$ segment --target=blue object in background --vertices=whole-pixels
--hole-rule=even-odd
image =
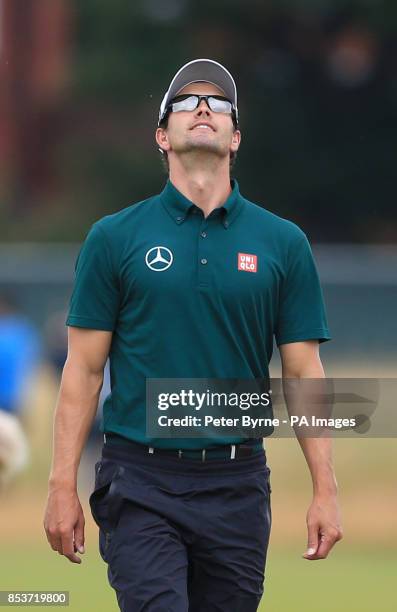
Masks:
[[[20,314],[12,313],[0,314],[0,409],[12,413],[17,413],[21,408],[21,401],[26,388],[26,384],[33,373],[40,359],[41,353],[41,345],[38,333],[29,320]]]

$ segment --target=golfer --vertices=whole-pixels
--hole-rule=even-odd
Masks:
[[[245,199],[229,173],[241,141],[235,81],[227,69],[211,59],[197,59],[186,64],[176,73],[161,103],[156,140],[170,175],[161,193],[98,220],[91,228],[77,258],[75,283],[67,319],[69,344],[54,421],[54,447],[44,528],[52,549],[77,564],[84,549],[84,517],[77,491],[77,473],[81,455],[97,409],[106,359],[110,359],[111,391],[104,404],[102,456],[95,466],[95,487],[88,501],[99,530],[99,552],[108,567],[108,580],[115,591],[120,609],[125,612],[253,612],[257,609],[264,590],[265,565],[271,527],[270,472],[262,437],[148,437],[146,427],[146,379],[267,379],[274,337],[281,355],[284,378],[324,378],[318,344],[330,339],[319,279],[306,234],[294,224]],[[329,439],[306,438],[300,441],[313,481],[313,497],[307,514],[308,546],[303,556],[309,560],[324,559],[342,535]]]

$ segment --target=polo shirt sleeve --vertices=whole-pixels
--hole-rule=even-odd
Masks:
[[[313,339],[318,339],[320,343],[332,339],[329,333],[323,296],[318,273],[309,242],[304,233],[290,248],[286,273],[283,279],[280,292],[279,306],[275,332],[276,345]]]
[[[114,331],[118,317],[120,300],[120,294],[118,278],[115,272],[111,256],[111,252],[105,232],[98,224],[94,224],[90,230],[79,252],[75,266],[75,280],[67,318],[66,325],[108,331]]]

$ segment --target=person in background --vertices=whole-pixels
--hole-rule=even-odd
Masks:
[[[41,344],[39,336],[33,324],[19,310],[13,298],[3,293],[0,297],[0,488],[3,488],[11,482],[18,473],[22,471],[29,461],[29,445],[23,426],[22,421],[26,395],[29,391],[29,386],[41,356]]]

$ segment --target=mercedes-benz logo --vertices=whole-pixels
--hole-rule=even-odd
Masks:
[[[170,267],[173,261],[173,255],[171,251],[167,248],[163,246],[157,246],[148,250],[145,257],[145,263],[151,270],[156,271],[164,271]]]

